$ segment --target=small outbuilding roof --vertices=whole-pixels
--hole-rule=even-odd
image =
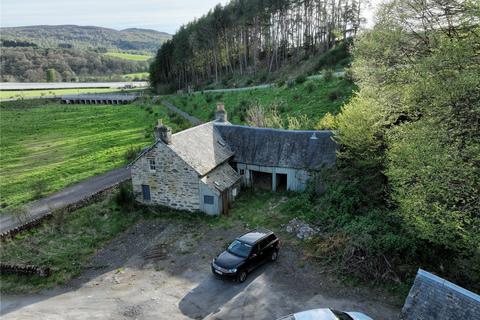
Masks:
[[[336,157],[337,144],[333,139],[333,133],[330,131],[303,131],[263,128],[258,128],[235,125],[226,125],[219,123],[215,123],[215,127],[234,152],[234,161],[253,165],[316,170],[326,166],[330,166],[335,163]]]
[[[219,195],[225,190],[231,187],[240,180],[241,176],[226,162],[225,162],[210,172],[205,176],[201,179],[209,188],[212,191],[216,194]]]

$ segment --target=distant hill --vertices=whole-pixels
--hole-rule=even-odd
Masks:
[[[4,47],[23,47],[28,46],[46,48],[81,49],[92,49],[98,51],[141,51],[155,52],[160,47],[162,43],[171,38],[168,33],[145,29],[132,28],[118,31],[113,29],[91,26],[61,25],[53,26],[49,25],[17,27],[0,28],[0,38]]]
[[[2,48],[2,54],[0,55],[1,73],[0,81],[19,81],[23,82],[48,81],[96,81],[121,80],[123,74],[142,73],[148,71],[149,59],[164,42],[172,37],[169,34],[153,30],[132,28],[119,31],[102,27],[67,25],[52,26],[43,25],[35,26],[0,28],[0,41]]]

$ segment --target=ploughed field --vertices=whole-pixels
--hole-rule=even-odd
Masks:
[[[148,146],[153,140],[153,127],[157,119],[161,118],[176,131],[187,124],[170,121],[166,110],[161,106],[138,103],[129,105],[64,105],[50,102],[18,101],[20,102],[3,103],[0,109],[0,203],[2,212],[24,203],[54,192],[76,182],[121,166],[127,163],[125,155],[128,149],[138,149]]]

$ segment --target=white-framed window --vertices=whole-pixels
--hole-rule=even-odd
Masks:
[[[147,161],[148,159],[148,163],[149,169],[150,171],[155,172],[156,170],[156,163],[155,158],[148,158]]]
[[[238,192],[237,188],[233,188],[232,193],[233,197],[236,197],[238,193]]]

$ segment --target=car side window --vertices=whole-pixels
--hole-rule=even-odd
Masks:
[[[261,241],[260,246],[261,249],[259,250],[264,250],[266,248],[275,240],[275,236],[273,234],[269,236],[265,239]]]

